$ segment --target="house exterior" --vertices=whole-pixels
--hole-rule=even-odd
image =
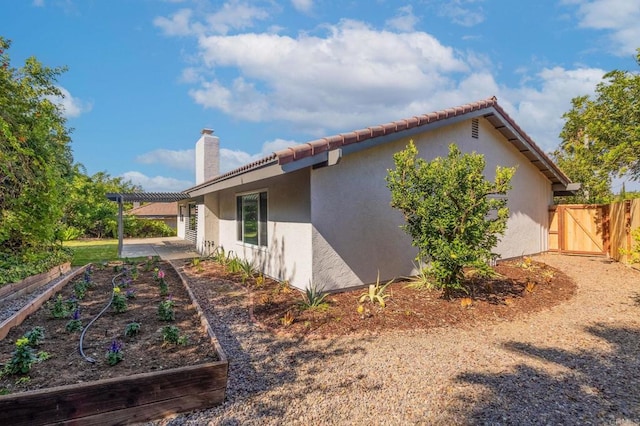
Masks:
[[[154,202],[136,206],[125,214],[136,216],[142,219],[155,220],[159,220],[165,223],[166,225],[175,230],[177,227],[178,206],[176,202],[171,202],[167,203],[161,202]]]
[[[393,154],[405,148],[410,140],[414,141],[420,156],[428,160],[448,154],[448,144],[454,143],[464,152],[474,151],[485,155],[487,178],[492,179],[497,165],[518,167],[512,181],[513,189],[507,194],[510,213],[507,230],[494,251],[504,259],[548,250],[548,208],[553,202],[554,190],[558,195],[571,189],[571,182],[562,172],[505,112],[494,97],[462,106],[316,140],[286,149],[227,173],[219,174],[217,164],[219,139],[206,129],[196,144],[197,172],[196,186],[185,190],[191,198],[179,202],[178,235],[194,242],[198,250],[206,255],[218,245],[240,257],[252,260],[263,273],[303,289],[312,283],[326,290],[336,290],[375,282],[379,270],[381,279],[411,275],[417,272],[413,263],[417,250],[400,227],[404,222],[401,213],[390,206],[390,193],[385,180],[388,170],[394,167]]]

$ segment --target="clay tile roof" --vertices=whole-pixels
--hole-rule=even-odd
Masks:
[[[443,110],[379,125],[347,133],[326,137],[279,151],[274,152],[280,166],[321,152],[335,149],[347,145],[364,141],[369,139],[392,134],[438,121],[462,115],[471,112],[497,105],[497,99],[494,97],[487,99],[453,108]]]
[[[485,109],[493,108],[495,110],[487,112],[487,117],[497,112],[499,116],[498,120],[505,120],[519,135],[514,137],[523,138],[528,145],[533,156],[544,164],[537,166],[553,181],[571,182],[564,174],[533,141],[506,113],[498,104],[496,97],[486,99],[455,107],[429,113],[346,133],[326,137],[277,151],[269,156],[236,169],[187,190],[192,191],[207,185],[266,166],[274,164],[283,165],[351,144],[356,144],[371,139],[430,124]]]
[[[167,203],[154,202],[134,208],[128,211],[127,214],[131,215],[142,216],[177,216],[178,209],[177,202]]]

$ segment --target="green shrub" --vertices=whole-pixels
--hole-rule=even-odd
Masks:
[[[38,250],[34,249],[30,249],[20,253],[12,253],[0,252],[0,286],[5,284],[17,282],[30,276],[45,272],[58,265],[71,261],[73,253],[70,249],[57,246],[50,246]]]
[[[429,275],[433,276],[437,287],[444,289],[448,297],[454,289],[463,289],[463,267],[473,267],[479,275],[491,275],[490,263],[496,256],[491,251],[497,243],[499,235],[504,233],[509,213],[507,206],[506,192],[511,188],[510,182],[515,172],[515,168],[496,167],[494,183],[484,178],[485,159],[482,155],[474,153],[464,154],[452,143],[449,147],[449,154],[446,158],[439,157],[429,162],[417,156],[417,150],[412,140],[406,149],[394,154],[395,170],[388,170],[387,184],[391,192],[391,205],[403,213],[405,220],[404,231],[411,236],[413,246],[418,248],[417,262],[426,264]]]

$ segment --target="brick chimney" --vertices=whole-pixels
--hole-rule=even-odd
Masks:
[[[213,130],[204,128],[201,132],[201,136],[196,143],[195,152],[195,164],[196,168],[195,183],[199,184],[209,180],[219,175],[220,166],[219,163],[219,139],[217,136],[213,136]]]

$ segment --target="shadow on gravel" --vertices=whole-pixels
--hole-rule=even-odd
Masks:
[[[487,390],[481,401],[465,401],[462,397],[458,405],[466,414],[467,422],[474,424],[619,424],[625,421],[636,422],[640,420],[640,329],[620,328],[603,325],[586,327],[587,332],[610,343],[611,351],[606,353],[584,350],[573,352],[558,348],[545,348],[517,342],[509,342],[504,345],[508,350],[562,366],[570,371],[551,374],[524,364],[517,366],[514,372],[498,374],[466,373],[459,375],[456,379],[462,382],[483,385]]]
[[[314,379],[321,371],[324,360],[365,351],[369,339],[363,338],[356,342],[331,339],[309,342],[304,339],[279,337],[250,322],[246,302],[246,294],[241,288],[223,281],[211,281],[205,286],[192,286],[193,291],[203,307],[212,328],[229,360],[228,382],[225,402],[220,406],[203,411],[182,415],[175,419],[160,423],[167,425],[198,425],[214,423],[218,425],[241,425],[246,423],[246,419],[254,419],[261,424],[279,424],[285,415],[287,407],[307,392],[322,387]],[[270,399],[260,395],[272,391]],[[295,382],[303,382],[304,386],[291,386]]]

